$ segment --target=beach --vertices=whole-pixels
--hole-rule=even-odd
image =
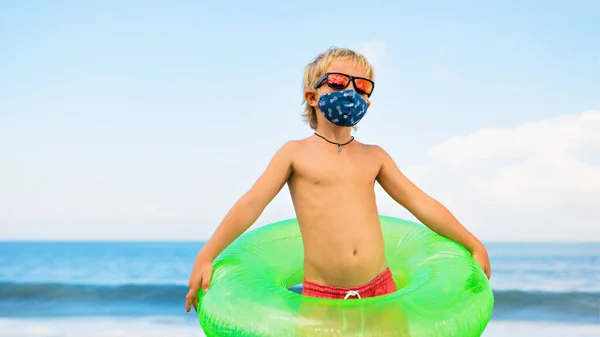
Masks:
[[[65,319],[0,319],[0,337],[77,337],[81,336],[92,337],[194,337],[205,336],[195,323],[183,320],[156,317],[154,318],[133,318],[129,319],[121,318]],[[571,324],[551,322],[536,322],[492,321],[482,336],[487,337],[532,337],[536,336],[553,337],[596,337],[600,335],[600,324]]]
[[[0,337],[77,337],[81,336],[92,337],[198,337],[205,336],[195,322],[164,317],[154,317],[152,318],[109,318],[75,319],[71,318],[51,319],[0,319]],[[575,324],[548,322],[491,321],[482,337],[533,337],[537,336],[552,337],[596,337],[600,335],[600,324]]]
[[[0,337],[69,337],[73,336],[102,337],[170,336],[174,337],[203,336],[195,312],[186,313],[184,299],[189,272],[200,243],[78,242],[0,242],[0,327]],[[584,337],[600,335],[600,285],[597,278],[600,273],[600,258],[598,254],[599,243],[544,244],[492,243],[488,245],[493,268],[492,286],[494,290],[495,308],[483,337],[555,336]]]

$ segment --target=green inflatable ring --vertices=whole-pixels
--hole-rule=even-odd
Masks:
[[[481,335],[490,319],[494,302],[492,290],[486,276],[467,250],[460,245],[433,232],[421,224],[395,218],[380,216],[385,243],[385,254],[399,289],[394,293],[379,297],[345,300],[335,300],[315,298],[301,295],[288,289],[303,282],[303,246],[297,220],[291,219],[260,227],[242,235],[215,259],[211,285],[207,293],[199,292],[198,319],[207,337],[245,336],[249,337],[333,336],[445,337],[449,336],[474,337]]]

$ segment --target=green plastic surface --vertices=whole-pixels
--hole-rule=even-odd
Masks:
[[[247,232],[236,240],[215,260],[211,284],[207,294],[200,290],[198,318],[207,337],[246,336],[259,337],[280,336],[354,336],[471,337],[480,336],[490,319],[494,303],[493,294],[488,280],[469,252],[460,245],[437,234],[421,224],[389,217],[380,216],[387,260],[398,286],[397,292],[380,297],[343,300],[320,299],[301,295],[287,288],[302,283],[303,271],[303,246],[297,220],[291,219],[268,225]]]

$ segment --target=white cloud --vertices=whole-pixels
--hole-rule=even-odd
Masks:
[[[600,111],[588,111],[578,115],[572,115],[525,123],[514,128],[500,129],[481,129],[467,136],[455,137],[430,148],[428,162],[421,166],[407,169],[405,173],[427,192],[431,194],[443,203],[468,227],[485,240],[525,240],[532,241],[555,240],[600,240]],[[397,207],[386,195],[381,195],[383,212]]]
[[[0,185],[7,187],[0,196],[0,234],[1,238],[103,238],[148,239],[208,238],[232,205],[251,185],[264,169],[275,149],[275,145],[253,144],[252,151],[238,151],[235,157],[229,157],[235,148],[221,149],[225,156],[216,154],[205,157],[159,165],[153,156],[139,158],[139,166],[127,166],[118,158],[104,157],[94,161],[82,154],[78,166],[62,157],[53,157],[52,165],[40,166],[40,159],[23,157],[22,161],[29,170],[20,171],[15,167],[1,175]],[[451,138],[430,148],[427,160],[420,165],[402,170],[420,187],[443,203],[471,230],[484,241],[600,240],[600,111],[588,111],[583,113],[527,123],[507,129],[481,129],[469,135]],[[288,191],[285,187],[266,209],[256,225],[262,225],[295,215]],[[379,213],[406,218],[414,218],[378,188]],[[41,174],[48,177],[43,184],[32,178]],[[207,160],[218,164],[206,165]]]

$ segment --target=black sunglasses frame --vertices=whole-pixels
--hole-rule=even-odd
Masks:
[[[329,87],[335,89],[344,89],[348,86],[350,82],[352,82],[356,91],[360,93],[365,94],[369,97],[371,96],[374,90],[375,84],[372,80],[362,77],[355,77],[347,74],[336,72],[328,72],[323,75],[317,82],[314,89],[318,89],[325,81]],[[332,86],[327,80],[329,75],[341,75],[349,78],[349,82],[345,86],[341,88]],[[366,80],[366,81],[370,82],[372,86],[371,93],[367,93],[362,90],[358,88],[355,82],[356,79]]]

